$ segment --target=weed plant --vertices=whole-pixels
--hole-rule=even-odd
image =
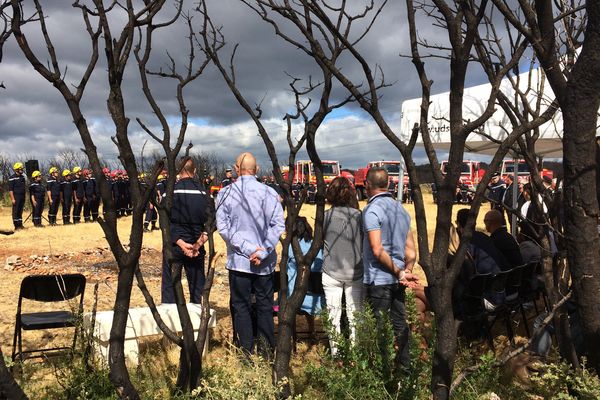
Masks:
[[[411,358],[411,368],[408,374],[395,368],[394,363],[397,350],[394,345],[394,335],[391,323],[385,315],[379,323],[369,305],[355,316],[356,341],[354,345],[345,334],[337,334],[330,324],[326,322],[326,331],[338,344],[338,353],[334,359],[329,353],[325,354],[320,365],[309,364],[306,371],[307,389],[304,398],[326,398],[377,400],[382,399],[423,399],[428,397],[427,384],[430,371],[426,355],[422,354],[419,344],[422,338],[418,332],[414,331],[409,342]],[[407,292],[407,318],[410,324],[415,324],[418,317],[413,296]]]

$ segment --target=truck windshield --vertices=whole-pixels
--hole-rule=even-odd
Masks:
[[[463,162],[461,169],[461,174],[470,174],[471,172],[471,164],[468,162]],[[443,161],[441,167],[441,171],[443,174],[447,173],[447,164],[449,164],[445,161]]]
[[[339,173],[339,169],[337,164],[327,164],[323,163],[322,166],[323,174],[326,175],[338,175]]]
[[[529,166],[524,162],[519,162],[518,165],[518,173],[528,174],[530,171]],[[514,173],[514,166],[513,168],[514,163],[512,162],[506,162],[505,165],[505,169],[504,173]]]
[[[399,174],[399,164],[395,164],[395,163],[393,164],[383,164],[383,166],[382,166],[388,173],[389,174]]]

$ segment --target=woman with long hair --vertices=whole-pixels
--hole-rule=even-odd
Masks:
[[[325,212],[324,225],[323,273],[322,281],[330,320],[336,332],[340,334],[340,323],[342,311],[342,298],[345,294],[346,306],[346,312],[350,328],[350,340],[355,341],[355,334],[354,317],[356,312],[362,310],[363,298],[363,284],[362,241],[363,237],[361,215],[358,205],[356,190],[346,177],[337,177],[331,183],[325,196],[332,207]],[[334,357],[337,352],[336,342],[330,338],[331,353]]]

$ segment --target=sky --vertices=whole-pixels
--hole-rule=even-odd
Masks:
[[[310,77],[318,81],[318,67],[312,59],[274,34],[274,30],[239,0],[208,1],[209,12],[215,24],[221,26],[227,42],[221,53],[224,63],[228,61],[234,45],[238,45],[235,61],[237,86],[251,104],[262,103],[262,118],[282,160],[287,160],[286,126],[282,117],[295,111],[293,95],[289,89],[290,75],[301,79],[299,86],[305,85]],[[5,46],[3,59],[0,65],[0,79],[7,89],[0,89],[0,154],[13,158],[51,159],[61,150],[82,148],[82,143],[63,99],[53,86],[38,75],[12,38]],[[190,120],[185,142],[193,142],[195,151],[214,154],[231,163],[241,151],[253,151],[262,165],[268,164],[268,157],[255,125],[238,103],[215,68],[209,65],[201,76],[185,88],[185,94]],[[381,91],[380,107],[389,125],[397,131],[400,127],[400,109],[403,101],[420,95],[419,80],[410,59],[400,56],[410,53],[404,2],[390,1],[358,48],[373,70],[380,65],[390,86]],[[338,160],[344,168],[358,168],[373,160],[400,160],[400,154],[385,138],[371,119],[353,103],[331,113],[317,132],[317,145],[321,159]],[[67,81],[76,85],[82,74],[90,56],[90,42],[82,22],[81,12],[71,7],[72,0],[45,2],[46,23]],[[101,47],[99,61],[82,100],[82,108],[101,157],[106,160],[116,160],[117,150],[110,138],[115,131],[106,109],[107,88],[106,65]],[[136,154],[153,151],[160,148],[138,125],[136,117],[160,134],[157,121],[143,95],[136,63],[132,55],[125,73],[123,87],[126,111],[130,119],[129,136]],[[155,69],[168,66],[167,51],[181,68],[187,60],[186,26],[183,20],[156,34],[150,65]],[[174,130],[178,130],[179,122],[174,80],[157,78],[150,81],[151,88]],[[436,94],[448,90],[449,69],[446,61],[427,59],[426,64]],[[29,42],[40,59],[45,63],[48,58],[38,24],[31,24],[23,28]],[[419,35],[430,40],[443,42],[444,34],[423,17],[419,22]],[[349,76],[358,76],[358,65],[345,56],[339,64]],[[346,90],[336,83],[332,98],[336,103],[347,96]],[[173,14],[173,5],[168,0],[161,16],[163,20]],[[124,21],[116,16],[110,22],[115,33]],[[197,32],[200,28],[200,14],[190,10]],[[282,22],[281,28],[293,35],[297,34],[289,23]],[[475,84],[481,83],[481,76],[476,72],[468,79]],[[303,127],[295,124],[292,136],[298,137]],[[417,160],[426,161],[421,149],[415,152]],[[196,2],[185,1],[184,8],[191,9]],[[354,7],[364,4],[363,0],[350,1]],[[298,158],[307,157],[302,151]]]

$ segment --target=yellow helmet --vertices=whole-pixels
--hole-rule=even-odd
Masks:
[[[141,179],[145,178],[146,174],[145,176],[145,173],[140,173],[139,175],[139,179]]]
[[[24,167],[22,163],[20,162],[16,162],[13,166],[13,170],[23,169]]]
[[[59,172],[58,171],[57,167],[52,167],[49,169],[49,173],[51,174],[55,172]]]
[[[31,176],[33,178],[37,178],[35,177],[41,176],[41,172],[37,170],[33,172]]]
[[[81,172],[81,167],[77,166],[75,168],[74,166],[72,173],[77,174],[75,173]]]
[[[65,169],[64,171],[63,169],[62,176],[65,177],[71,174],[71,171],[67,169]]]

